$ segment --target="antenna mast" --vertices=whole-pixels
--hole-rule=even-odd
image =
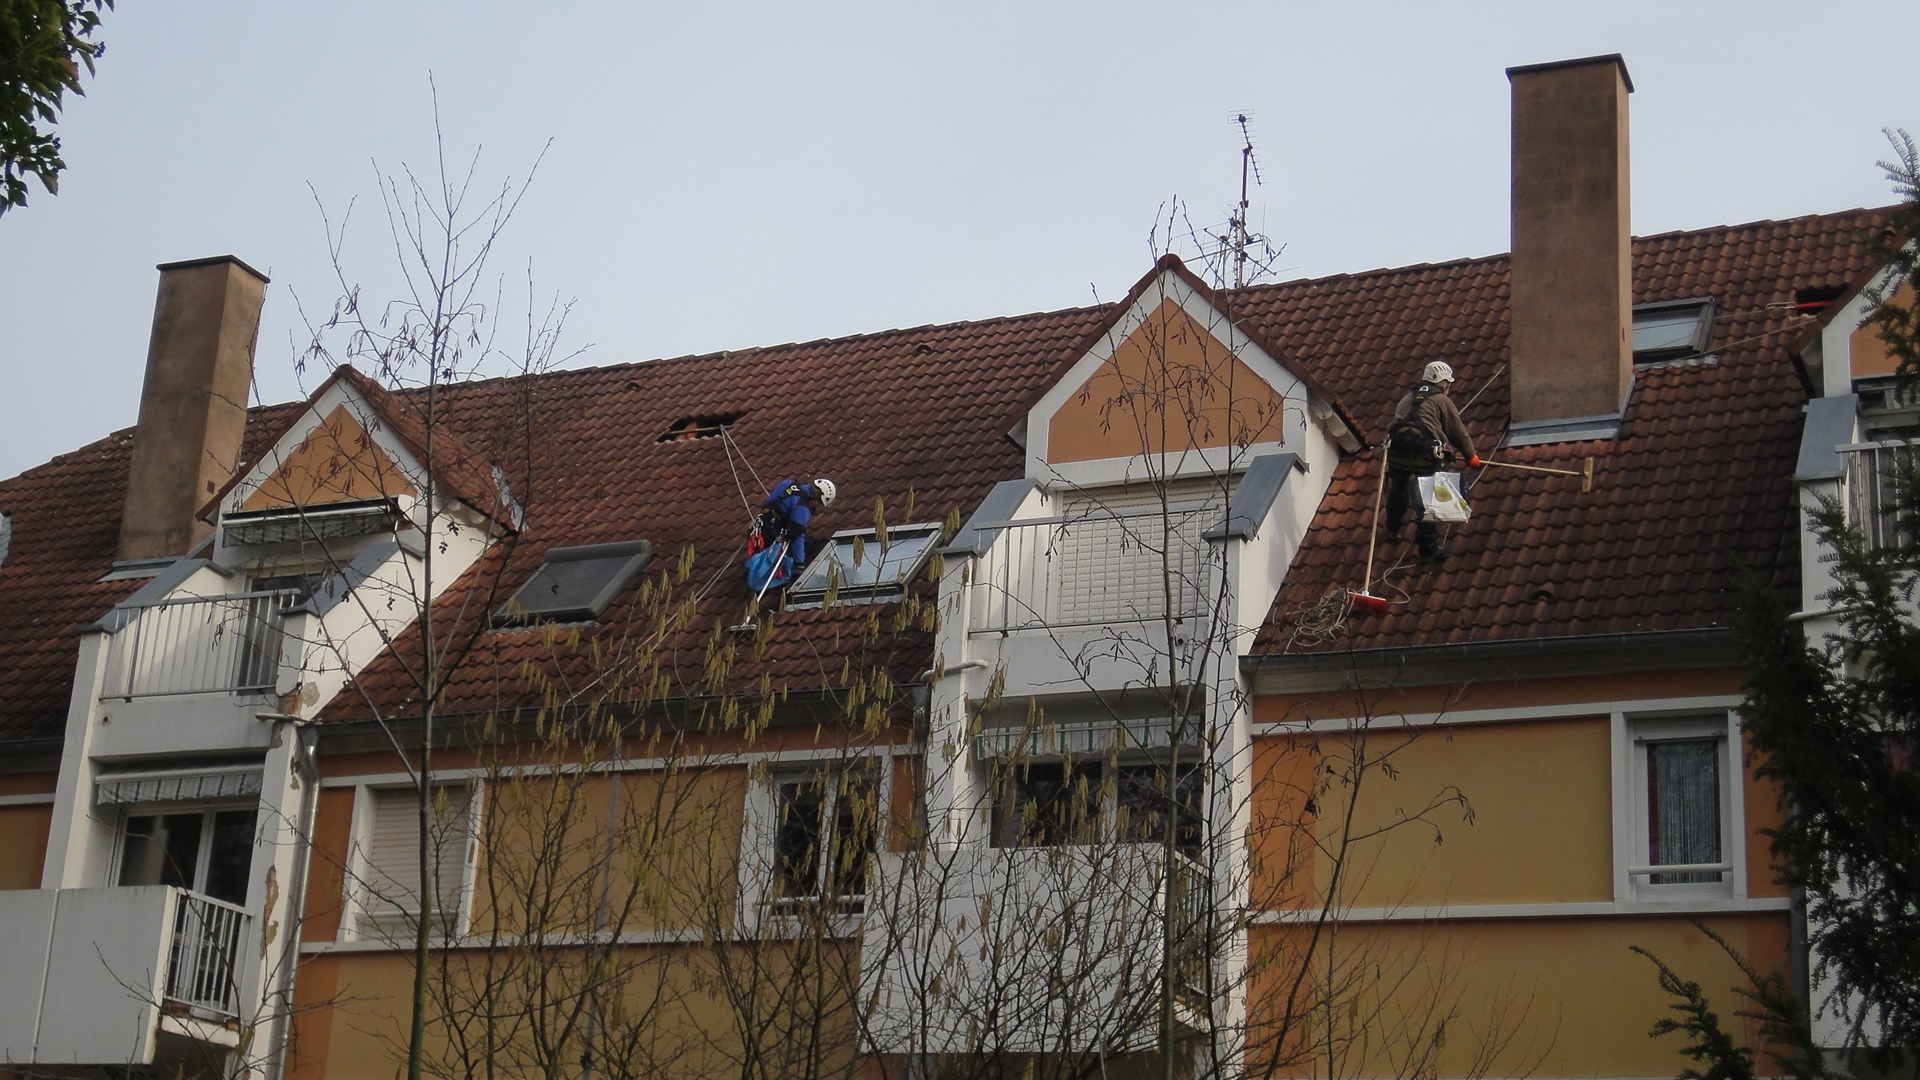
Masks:
[[[1252,235],[1249,225],[1250,201],[1249,178],[1255,185],[1262,182],[1250,132],[1251,112],[1240,112],[1233,118],[1242,134],[1240,192],[1240,198],[1236,211],[1230,215],[1227,245],[1232,253],[1234,288],[1243,287],[1246,282],[1246,266],[1249,260],[1249,250],[1256,243],[1264,243],[1265,238]]]

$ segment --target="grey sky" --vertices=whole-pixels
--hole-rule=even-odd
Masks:
[[[0,475],[10,475],[134,421],[159,262],[232,252],[272,275],[257,368],[262,398],[285,401],[318,381],[294,377],[295,295],[313,311],[335,296],[315,194],[336,218],[357,195],[348,269],[376,295],[391,281],[373,165],[425,164],[433,153],[428,71],[438,83],[449,147],[463,156],[482,144],[482,176],[522,175],[548,138],[553,144],[493,266],[518,279],[530,259],[540,291],[578,300],[566,339],[595,365],[1076,305],[1120,294],[1149,267],[1148,231],[1160,206],[1177,193],[1201,226],[1221,220],[1237,189],[1235,110],[1252,109],[1266,182],[1254,195],[1254,223],[1286,246],[1282,277],[1311,276],[1498,252],[1507,248],[1507,65],[1620,51],[1633,74],[1633,221],[1638,234],[1887,203],[1882,126],[1920,127],[1920,69],[1910,57],[1916,21],[1911,3],[1300,4],[819,4],[233,3],[124,0],[104,23],[109,49],[86,97],[72,102],[61,128],[70,167],[61,192],[0,218]]]

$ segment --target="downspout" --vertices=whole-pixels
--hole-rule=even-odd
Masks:
[[[267,1063],[267,1080],[279,1080],[284,1076],[292,1005],[301,951],[308,872],[312,856],[311,840],[317,812],[320,777],[316,759],[317,734],[309,722],[288,718],[282,721],[292,726],[298,741],[295,763],[303,782],[300,817],[296,833],[297,850],[288,902],[286,956],[279,992],[281,1006],[274,1011],[271,1035],[271,1050]]]

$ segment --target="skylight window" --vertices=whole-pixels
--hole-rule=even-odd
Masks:
[[[493,620],[495,626],[523,625],[544,622],[574,622],[595,620],[644,568],[651,556],[651,542],[643,540],[549,549],[545,563],[496,614]]]
[[[862,602],[883,602],[903,596],[907,585],[920,570],[940,537],[941,525],[934,523],[889,528],[884,544],[875,529],[841,531],[835,534],[786,592],[789,606],[824,604],[830,592],[837,598]]]
[[[1674,359],[1702,353],[1710,341],[1713,322],[1713,303],[1707,299],[1692,299],[1634,306],[1633,313],[1632,347],[1635,361],[1642,363]]]

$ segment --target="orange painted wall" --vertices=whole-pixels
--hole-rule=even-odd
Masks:
[[[337,407],[297,446],[267,480],[240,505],[239,511],[252,511],[323,505],[327,503],[417,494],[400,470],[344,406]]]
[[[1281,440],[1285,414],[1285,400],[1186,311],[1168,299],[1122,342],[1113,354],[1051,418],[1048,431],[1048,460],[1061,463]]]
[[[0,890],[36,889],[40,886],[53,810],[52,804],[0,807]]]
[[[1852,330],[1849,339],[1849,351],[1852,377],[1856,379],[1895,374],[1899,362],[1880,339],[1877,325],[1864,325]],[[1915,292],[1912,281],[1902,283],[1891,298],[1893,302],[1905,307],[1911,307],[1915,301]]]

